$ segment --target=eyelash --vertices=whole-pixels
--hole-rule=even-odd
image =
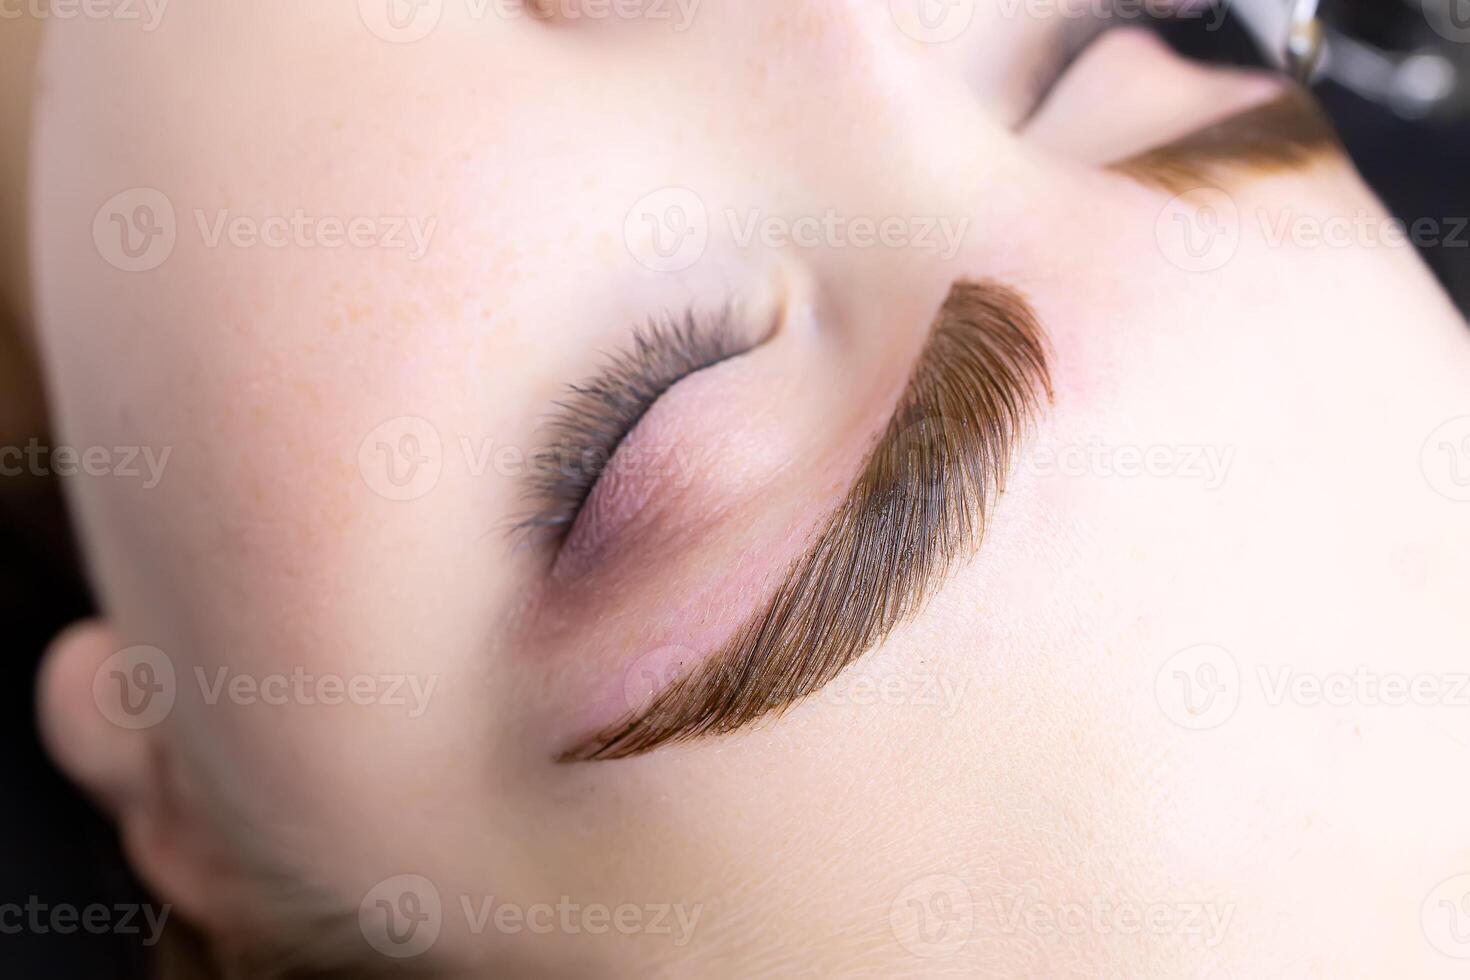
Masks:
[[[534,504],[534,512],[516,526],[516,530],[561,543],[566,539],[613,454],[658,400],[682,379],[743,353],[745,348],[737,345],[729,307],[704,318],[691,309],[678,317],[671,315],[651,319],[635,330],[630,349],[609,355],[601,370],[589,379],[569,386],[546,425],[547,444],[535,453],[527,493]]]

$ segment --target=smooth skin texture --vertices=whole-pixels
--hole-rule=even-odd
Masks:
[[[1440,882],[1470,869],[1463,825],[1470,716],[1455,707],[1271,704],[1268,678],[1354,672],[1447,678],[1462,670],[1470,570],[1470,506],[1437,492],[1420,452],[1440,424],[1469,413],[1465,326],[1409,248],[1272,243],[1271,221],[1383,213],[1347,163],[1331,157],[1297,173],[1238,173],[1225,189],[1241,217],[1234,256],[1202,272],[1167,234],[1170,196],[1103,167],[1279,93],[1275,82],[1189,66],[1134,31],[1108,35],[1025,129],[1015,85],[1064,22],[982,2],[970,29],[941,45],[914,41],[879,0],[706,0],[691,22],[477,17],[450,1],[433,33],[411,45],[384,42],[349,4],[174,2],[156,30],[84,18],[46,24],[31,195],[35,306],[57,439],[71,445],[172,447],[164,481],[78,476],[68,486],[106,618],[57,638],[39,690],[51,751],[116,817],[132,861],[161,898],[221,937],[242,943],[308,922],[301,892],[355,911],[380,881],[408,873],[431,881],[445,909],[431,958],[446,975],[801,975],[1454,976],[1461,967],[1426,936],[1420,913]],[[824,693],[760,727],[615,763],[557,764],[556,754],[600,724],[656,636],[704,653],[739,619],[845,490],[954,281],[985,277],[1023,291],[1048,334],[1055,394],[992,513],[984,545],[922,612]],[[514,466],[475,468],[460,446],[533,449],[548,405],[651,314],[737,299],[758,349],[671,395],[658,424],[702,454],[687,487],[655,487],[647,527],[565,577],[542,550],[511,547],[499,529],[525,510]],[[205,231],[221,209],[255,219],[300,208],[312,216],[406,216],[438,222],[421,260],[401,248],[211,245]],[[960,249],[739,244],[748,215],[795,217],[846,216],[967,220]],[[202,696],[221,670],[258,681],[275,673],[437,679],[425,708]],[[659,273],[638,262],[624,232],[634,205],[659,188],[693,189],[711,215],[709,247],[687,270]],[[113,653],[143,643],[164,651],[179,680],[176,705],[159,725],[127,731],[99,712],[93,681]],[[134,187],[157,188],[177,211],[176,247],[157,269],[123,272],[93,242],[99,207]],[[385,419],[428,419],[444,443],[442,474],[430,492],[406,502],[375,493],[358,451]],[[477,928],[471,915],[488,896],[514,905],[673,905],[668,930]],[[1176,653],[1217,643],[1239,665],[1238,706],[1217,727],[1194,731],[1172,684]],[[1163,447],[1153,475],[1119,476],[1131,455]],[[1103,463],[1048,463],[1096,445]],[[1205,450],[1228,462],[1214,480],[1197,468]]]

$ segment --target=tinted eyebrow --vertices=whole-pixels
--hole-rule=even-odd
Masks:
[[[1334,127],[1312,95],[1297,85],[1272,100],[1112,165],[1111,169],[1145,183],[1175,194],[1206,186],[1221,186],[1232,176],[1277,172],[1304,168],[1320,156],[1342,150]]]
[[[1043,334],[1031,307],[1019,293],[994,281],[960,281],[949,292],[894,413],[845,497],[802,556],[791,564],[771,598],[709,659],[655,695],[646,708],[568,749],[561,761],[605,760],[634,756],[668,744],[732,731],[787,708],[823,687],[918,610],[955,565],[978,547],[986,515],[1002,488],[1012,455],[1034,413],[1051,392]]]

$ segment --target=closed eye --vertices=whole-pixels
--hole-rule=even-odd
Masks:
[[[614,454],[661,397],[683,379],[748,351],[732,324],[733,311],[728,307],[704,317],[689,309],[680,317],[667,316],[650,320],[635,331],[630,348],[610,355],[597,375],[569,386],[546,424],[544,446],[534,454],[526,493],[534,509],[513,528],[559,546],[571,532]]]

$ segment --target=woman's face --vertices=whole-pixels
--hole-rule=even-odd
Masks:
[[[1276,81],[1189,66],[1137,31],[1108,33],[1047,93],[1053,51],[1081,22],[1051,6],[858,0],[552,3],[546,17],[509,3],[175,5],[154,29],[81,19],[51,25],[38,118],[36,233],[39,316],[61,444],[115,453],[71,489],[107,621],[59,639],[41,691],[53,751],[114,810],[139,872],[180,911],[243,943],[343,912],[355,949],[479,975],[491,964],[517,975],[1036,974],[1082,965],[1103,974],[1428,973],[1453,966],[1420,931],[1420,906],[1463,862],[1465,712],[1368,700],[1314,704],[1293,685],[1346,674],[1445,676],[1462,657],[1470,515],[1458,462],[1469,351],[1460,322],[1409,249],[1351,231],[1345,245],[1311,238],[1311,227],[1384,227],[1381,209],[1338,154],[1287,108],[1230,121],[1283,95]],[[914,446],[956,426],[933,479],[872,480],[876,455]],[[985,499],[979,549],[945,517],[1001,477]],[[913,414],[916,364],[957,414]],[[1377,847],[1411,820],[1422,831],[1385,863]],[[1140,156],[1224,119],[1214,138]],[[897,512],[912,535],[884,539]]]

